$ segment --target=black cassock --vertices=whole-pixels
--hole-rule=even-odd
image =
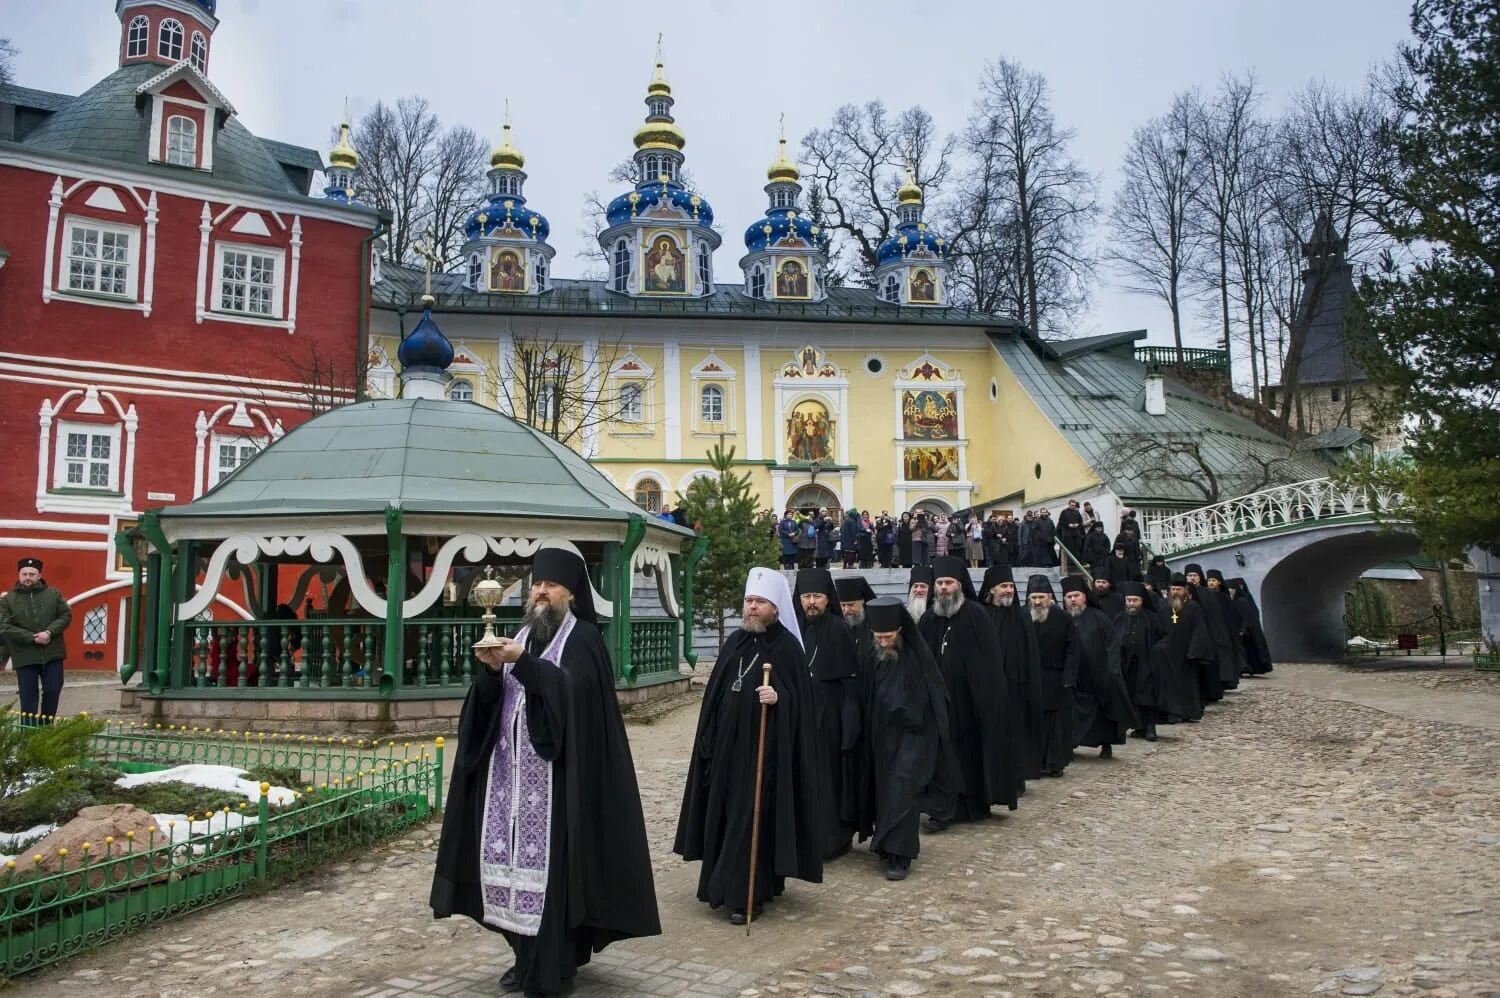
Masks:
[[[1160,722],[1200,721],[1204,712],[1202,675],[1217,670],[1217,653],[1204,620],[1202,608],[1191,599],[1185,600],[1179,610],[1173,611],[1169,597],[1158,597],[1158,623],[1164,637],[1158,646],[1162,701]]]
[[[915,858],[919,852],[919,821],[922,813],[943,821],[951,818],[961,777],[950,738],[949,699],[941,674],[926,644],[917,639],[904,645],[894,663],[879,663],[873,656],[863,659],[865,733],[859,840],[872,839],[871,849],[884,857]],[[915,636],[915,628],[906,628],[905,633]]]
[[[1120,666],[1120,650],[1112,622],[1102,611],[1087,606],[1079,617],[1073,618],[1079,644],[1079,674],[1073,692],[1073,714],[1074,744],[1088,747],[1098,747],[1108,744],[1124,744],[1128,730],[1139,724]]]
[[[822,856],[826,825],[816,769],[813,693],[799,642],[777,621],[761,635],[738,629],[729,636],[719,655],[704,696],[673,850],[688,861],[702,860],[697,897],[716,908],[727,903],[733,911],[744,909],[749,885],[749,862],[760,707],[755,689],[761,685],[762,667],[769,660],[773,668],[771,683],[779,697],[768,713],[755,900],[759,904],[781,893],[788,877],[818,883],[822,881]],[[732,689],[738,677],[742,689]]]
[[[1212,589],[1207,584],[1190,588],[1194,599],[1202,607],[1205,621],[1216,650],[1217,674],[1217,689],[1212,691],[1216,694],[1205,698],[1213,700],[1222,699],[1223,692],[1237,687],[1240,672],[1241,656],[1237,635],[1238,621],[1224,591]]]
[[[1018,597],[1009,608],[991,604],[986,606],[996,630],[1000,646],[1001,662],[1007,682],[1006,723],[1013,741],[1012,750],[1023,782],[1038,779],[1042,775],[1041,754],[1043,718],[1041,666],[1035,631],[1030,624],[1028,606]]]
[[[1243,591],[1230,599],[1229,604],[1236,616],[1245,670],[1252,675],[1262,675],[1272,671],[1273,665],[1257,605],[1252,598]]]
[[[966,599],[954,617],[941,617],[930,609],[923,615],[918,631],[937,661],[949,696],[951,733],[963,780],[954,814],[955,820],[974,820],[988,817],[992,804],[1003,804],[1013,811],[1017,807],[1021,777],[1018,762],[1011,753],[1011,736],[1007,729],[1007,690],[1001,661],[998,636],[985,608],[974,599]]]
[[[1073,693],[1079,670],[1079,651],[1077,633],[1069,616],[1060,607],[1051,606],[1046,619],[1042,623],[1030,622],[1036,637],[1040,667],[1042,719],[1039,745],[1040,765],[1043,773],[1061,773],[1070,760],[1074,745],[1072,717]]]
[[[533,640],[511,671],[526,691],[526,721],[536,754],[552,763],[553,794],[550,852],[545,902],[538,935],[532,937],[503,932],[517,953],[518,986],[529,991],[555,992],[595,953],[616,940],[660,934],[650,858],[634,768],[615,693],[611,665],[600,633],[595,625],[577,619],[555,666],[538,657],[545,647]],[[460,715],[456,758],[449,788],[429,902],[437,918],[463,914],[484,925],[479,854],[490,762],[500,726],[503,676],[481,666],[476,673]]]
[[[1120,647],[1121,670],[1133,704],[1143,725],[1152,723],[1163,714],[1167,699],[1163,692],[1164,679],[1157,647],[1163,636],[1158,616],[1143,606],[1137,613],[1131,614],[1128,608],[1113,619],[1113,628]]]
[[[857,825],[858,813],[861,720],[860,659],[857,653],[855,634],[834,609],[816,618],[804,618],[801,628],[812,688],[817,743],[815,750],[819,773],[827,782],[823,855],[827,860],[847,849]]]
[[[1126,610],[1124,597],[1112,588],[1110,591],[1104,592],[1096,591],[1092,594],[1094,605],[1112,621],[1116,617]]]

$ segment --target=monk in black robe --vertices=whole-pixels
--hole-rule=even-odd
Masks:
[[[865,604],[873,635],[872,655],[865,663],[865,732],[860,839],[871,839],[871,848],[886,864],[886,880],[903,881],[919,851],[919,819],[924,813],[939,821],[950,819],[961,776],[951,745],[948,695],[936,662],[917,633],[917,626],[900,600],[885,597]]]
[[[749,862],[761,704],[769,705],[754,900],[756,918],[763,903],[783,893],[787,877],[821,883],[825,821],[815,758],[814,700],[791,594],[784,577],[773,569],[754,568],[747,579],[742,626],[730,634],[720,652],[703,698],[673,850],[687,860],[702,860],[697,896],[714,909],[729,906],[731,923],[744,925],[750,885]],[[762,667],[771,663],[770,686],[762,685]]]
[[[932,601],[934,577],[932,566],[913,566],[909,574],[907,604],[908,610],[914,621],[920,622],[930,606]]]
[[[1163,637],[1153,597],[1141,582],[1126,582],[1122,598],[1124,609],[1113,621],[1116,637],[1120,645],[1121,670],[1140,723],[1131,734],[1154,742],[1158,738],[1156,726],[1163,705],[1161,661],[1157,648]]]
[[[528,996],[557,994],[591,955],[614,941],[661,933],[642,811],[630,750],[617,704],[610,661],[597,625],[585,563],[572,551],[546,547],[536,554],[523,631],[495,647],[475,650],[485,667],[477,671],[461,712],[455,760],[429,898],[436,918],[462,914],[505,936],[517,961],[500,981],[502,990],[523,990]]]
[[[1028,579],[1029,621],[1036,637],[1041,681],[1040,699],[1042,711],[1039,746],[1039,763],[1043,776],[1060,778],[1071,758],[1073,748],[1072,701],[1079,668],[1077,633],[1068,615],[1056,605],[1051,583],[1045,575],[1035,574]]]
[[[995,627],[1000,644],[1001,664],[1007,683],[1006,725],[1012,736],[1012,751],[1022,779],[1020,792],[1024,793],[1024,781],[1041,778],[1042,705],[1041,700],[1041,670],[1035,632],[1029,622],[1025,605],[1018,598],[1012,570],[1009,565],[990,566],[984,575],[981,597]]]
[[[817,742],[815,753],[819,775],[825,780],[825,841],[823,857],[827,862],[848,852],[857,825],[860,778],[858,773],[861,720],[860,666],[854,634],[844,619],[836,588],[829,570],[815,568],[798,571],[793,597],[804,648],[804,657],[812,686]]]
[[[1214,649],[1211,667],[1200,670],[1200,693],[1204,706],[1222,700],[1226,688],[1225,679],[1232,672],[1237,676],[1237,660],[1234,655],[1232,641],[1224,615],[1224,609],[1205,584],[1200,565],[1187,564],[1184,573],[1188,595],[1200,608],[1204,625]]]
[[[1093,581],[1093,605],[1104,613],[1112,620],[1125,610],[1125,602],[1116,585],[1107,577],[1096,577]],[[1122,581],[1121,586],[1130,584]]]
[[[919,632],[938,662],[949,695],[951,732],[963,779],[952,820],[970,821],[988,818],[992,804],[1002,804],[1014,811],[1019,801],[1020,770],[1011,752],[1011,737],[1005,729],[1007,692],[997,634],[983,606],[978,601],[967,569],[960,558],[944,556],[933,560],[934,592],[931,606],[919,623]],[[936,818],[929,825],[937,831],[947,824]]]
[[[1111,621],[1103,612],[1088,604],[1088,588],[1082,576],[1069,576],[1062,579],[1065,607],[1075,626],[1079,644],[1079,675],[1073,691],[1073,720],[1075,745],[1100,748],[1100,758],[1111,758],[1113,745],[1125,743],[1128,730],[1139,724],[1120,667],[1120,647]]]
[[[856,651],[861,663],[868,661],[868,653],[874,647],[869,625],[865,619],[865,605],[877,596],[863,575],[841,576],[835,582],[840,608],[845,621],[851,628],[855,637]]]
[[[1215,569],[1209,569],[1206,574],[1205,584],[1207,589],[1214,594],[1219,604],[1232,655],[1230,666],[1233,670],[1232,675],[1225,675],[1223,684],[1226,690],[1238,688],[1238,679],[1247,673],[1243,642],[1240,639],[1239,619],[1222,571]]]
[[[1159,644],[1162,699],[1158,723],[1198,722],[1204,712],[1202,675],[1206,672],[1217,673],[1217,654],[1203,617],[1202,608],[1193,600],[1184,575],[1177,573],[1170,577],[1166,594],[1158,599],[1158,621],[1165,639]]]
[[[1227,581],[1227,588],[1231,596],[1230,604],[1236,615],[1243,655],[1244,675],[1257,676],[1272,672],[1273,665],[1257,605],[1243,578],[1232,578]]]

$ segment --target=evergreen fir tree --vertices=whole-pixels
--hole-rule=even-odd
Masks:
[[[734,472],[734,447],[726,449],[721,441],[708,454],[708,462],[716,475],[695,479],[682,497],[688,523],[708,538],[708,547],[695,572],[693,624],[718,631],[719,644],[723,643],[725,618],[741,608],[747,575],[752,567],[777,565],[777,543],[773,531],[766,527],[758,494],[751,489],[749,475]]]

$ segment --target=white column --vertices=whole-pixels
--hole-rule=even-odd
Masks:
[[[158,204],[157,192],[152,191],[146,210],[146,245],[144,269],[142,279],[142,310],[145,318],[151,315],[154,292],[154,279],[157,238]]]
[[[785,508],[786,498],[786,471],[778,469],[771,469],[771,475],[773,494],[773,509],[779,518]]]
[[[49,216],[46,241],[46,252],[44,263],[42,298],[44,302],[50,302],[53,292],[54,266],[54,258],[56,254],[58,220],[63,198],[63,188],[62,179],[59,175],[55,180],[49,199]]]
[[[289,334],[294,333],[296,324],[298,294],[300,279],[300,265],[302,245],[302,229],[300,223],[300,216],[294,216],[291,234],[291,259],[286,317]]]
[[[841,486],[841,502],[845,511],[855,506],[854,495],[854,486],[855,472],[846,470],[840,472]]]
[[[212,218],[209,203],[204,201],[200,216],[200,241],[195,300],[196,322],[201,324],[205,313],[205,305],[206,283],[208,279],[208,257],[209,239],[212,226]]]
[[[838,444],[837,459],[839,464],[849,464],[849,435],[848,392],[847,387],[842,387],[836,390],[835,396],[837,408],[839,414],[838,425]]]
[[[763,460],[763,423],[760,349],[758,344],[748,343],[744,346],[743,358],[745,373],[745,424],[747,460]]]
[[[585,412],[590,424],[584,428],[584,456],[589,459],[597,455],[600,432],[600,414],[598,410],[601,389],[600,362],[600,345],[598,337],[589,337],[584,340],[583,347],[585,370],[585,399],[590,401],[585,403]],[[594,406],[592,416],[588,416],[588,406]]]
[[[48,469],[50,453],[50,440],[54,411],[50,399],[44,399],[39,412],[39,440],[36,493],[38,500],[44,499],[48,490]]]
[[[133,491],[136,456],[136,437],[138,426],[138,413],[133,402],[126,411],[124,423],[126,440],[123,457],[124,469],[123,495],[126,503],[133,506]]]
[[[205,452],[208,424],[205,411],[200,410],[195,423],[195,438],[196,436],[193,494],[195,499],[203,495],[206,476],[205,467]]]
[[[666,342],[663,346],[663,366],[665,458],[669,460],[678,460],[682,457],[681,396],[681,373],[680,348],[676,342]]]

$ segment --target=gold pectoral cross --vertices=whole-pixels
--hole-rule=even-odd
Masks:
[[[1171,620],[1174,625],[1179,621],[1179,616],[1176,610],[1173,610],[1171,616]]]

